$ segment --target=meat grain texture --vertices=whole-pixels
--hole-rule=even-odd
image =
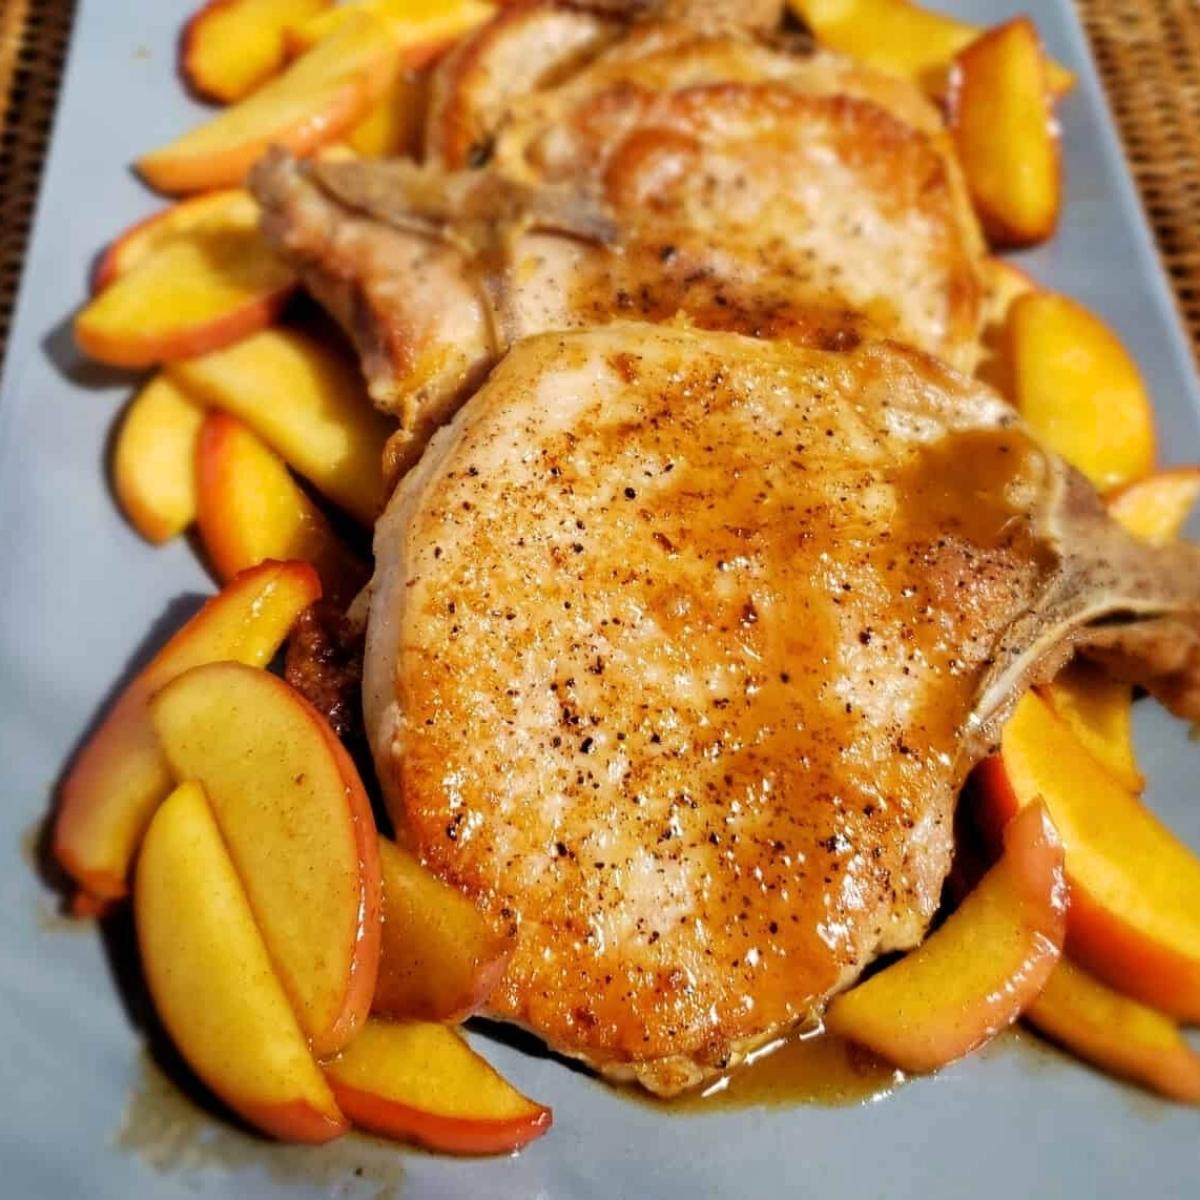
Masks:
[[[866,335],[896,337],[969,370],[977,357],[983,295],[979,266],[984,247],[947,134],[934,107],[910,85],[832,53],[815,51],[748,29],[656,18],[629,25],[604,16],[535,5],[508,8],[459,47],[438,69],[427,126],[425,164],[334,161],[300,164],[281,154],[266,159],[252,178],[269,237],[356,340],[374,401],[401,418],[395,465],[402,470],[512,344],[526,335],[622,320],[671,321],[830,348],[850,346]]]
[[[752,1047],[813,1016],[880,953],[917,944],[936,908],[950,863],[953,806],[959,787],[1018,693],[1086,641],[1097,618],[1123,616],[1132,642],[1152,642],[1168,610],[1195,649],[1200,597],[1196,550],[1148,551],[1111,524],[1087,484],[1035,443],[998,396],[919,352],[880,342],[836,353],[725,334],[622,324],[519,342],[403,481],[379,526],[364,683],[368,735],[397,829],[432,870],[517,931],[517,949],[488,1009],[606,1072],[670,1095],[730,1067]]]

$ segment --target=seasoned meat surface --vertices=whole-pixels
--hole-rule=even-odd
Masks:
[[[1108,529],[1090,493],[1033,442],[998,396],[916,352],[877,342],[839,353],[631,323],[518,343],[403,482],[376,531],[377,563],[364,676],[368,735],[398,832],[433,871],[519,930],[517,949],[489,1011],[532,1029],[553,1047],[668,1093],[718,1072],[754,1044],[812,1015],[881,952],[917,943],[937,905],[950,860],[953,798],[1013,697],[1098,612],[1126,605],[1112,580],[1137,576],[1138,549],[1123,569],[1103,537],[1068,553],[1050,536],[1050,517],[1067,493],[1076,498],[1080,527]],[[1171,567],[1194,623],[1200,580],[1189,557],[1190,583]],[[1144,583],[1147,612],[1162,598]],[[1055,622],[1028,620],[1044,606]]]
[[[983,246],[940,116],[910,85],[829,53],[794,53],[745,31],[659,18],[625,26],[606,17],[536,5],[506,9],[450,55],[435,77],[424,173],[407,164],[345,161],[299,164],[277,154],[257,169],[252,185],[264,206],[266,233],[357,340],[374,400],[399,416],[411,447],[405,466],[511,344],[529,334],[623,320],[672,321],[825,347],[845,347],[870,334],[899,338],[968,370],[976,358],[982,299],[979,270]]]

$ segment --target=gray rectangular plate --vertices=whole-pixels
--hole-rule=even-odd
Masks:
[[[72,933],[53,922],[51,896],[32,870],[29,841],[64,762],[116,682],[211,583],[183,539],[159,551],[146,547],[122,521],[106,486],[106,439],[132,379],[82,363],[70,345],[67,321],[83,295],[89,261],[114,232],[159,205],[125,167],[137,154],[177,134],[200,114],[174,77],[175,47],[182,21],[197,0],[84,0],[79,14],[0,400],[0,856],[0,1194],[13,1197],[356,1196],[547,1198],[807,1196],[1009,1200],[1015,1195],[1108,1197],[1197,1195],[1197,1113],[1149,1100],[1063,1057],[1005,1040],[986,1054],[904,1087],[891,1100],[859,1108],[773,1108],[676,1117],[625,1101],[581,1074],[493,1043],[486,1051],[517,1083],[556,1109],[554,1132],[516,1158],[486,1161],[440,1160],[356,1137],[322,1150],[270,1147],[192,1109],[146,1070],[141,1039],[119,999],[102,942],[89,926]],[[1037,278],[1087,302],[1117,328],[1143,367],[1157,404],[1163,463],[1200,459],[1200,388],[1078,24],[1068,0],[1035,6],[1049,50],[1080,72],[1080,85],[1061,107],[1068,195],[1062,230],[1051,244],[1020,259]],[[1182,727],[1140,704],[1137,733],[1152,806],[1200,850],[1199,760]],[[988,24],[1012,14],[1019,6],[978,1],[955,6],[964,15]]]

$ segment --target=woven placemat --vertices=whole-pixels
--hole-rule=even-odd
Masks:
[[[1200,359],[1200,4],[1195,0],[1077,0],[1127,151],[1196,352]],[[3,354],[76,0],[0,0],[0,94],[4,109],[0,122],[0,362]]]
[[[2,363],[46,148],[76,0],[0,0],[0,159],[0,359]]]
[[[1195,0],[1076,0],[1150,220],[1200,362],[1200,4]]]

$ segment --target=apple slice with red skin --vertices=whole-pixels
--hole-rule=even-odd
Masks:
[[[167,193],[187,193],[241,185],[252,164],[272,145],[279,145],[302,157],[335,140],[363,119],[386,89],[396,67],[400,51],[393,33],[385,21],[357,12],[334,33],[243,100],[171,142],[139,158],[137,168],[152,187]]]
[[[365,1021],[374,992],[379,956],[381,887],[377,836],[368,800],[354,765],[323,717],[282,679],[237,663],[223,662],[196,667],[172,680],[150,702],[151,719],[173,774],[178,780],[195,779],[203,786],[283,987],[317,1056],[339,1052]]]
[[[69,875],[97,900],[115,900],[127,894],[129,869],[142,835],[160,801],[172,790],[171,774],[148,718],[148,698],[180,673],[203,662],[232,659],[260,668],[271,660],[301,612],[321,596],[318,576],[308,564],[270,562],[239,575],[182,627],[120,695],[102,723],[78,753],[61,788],[53,841],[55,857]]]
[[[494,928],[464,895],[432,876],[410,852],[383,838],[379,841],[383,884],[383,916],[379,972],[371,1012],[390,1018],[458,1023],[480,1009],[500,979],[512,950],[512,937]]]
[[[1030,805],[1005,828],[1003,854],[943,924],[919,948],[832,1001],[824,1020],[827,1030],[862,1045],[907,1072],[930,1072],[972,1051],[1012,1023],[1039,992],[1060,957],[1065,930],[1067,900],[1061,843],[1042,805]]]
[[[371,405],[357,364],[325,340],[292,329],[266,329],[233,346],[167,367],[170,378],[200,403],[236,415],[317,490],[366,526],[372,525],[384,502],[383,455],[395,423]]]
[[[231,221],[252,225],[258,223],[259,213],[257,202],[245,189],[233,188],[203,193],[167,206],[128,227],[110,242],[96,264],[92,277],[91,292],[95,295],[175,238],[199,228],[216,223],[227,224]]]
[[[138,532],[152,543],[161,544],[183,531],[196,518],[197,498],[195,463],[197,441],[204,419],[203,411],[178,387],[161,374],[154,377],[134,398],[122,418],[113,453],[112,475],[114,490],[125,514]]]
[[[1108,496],[1107,505],[1112,516],[1134,535],[1154,545],[1164,545],[1176,539],[1200,496],[1200,466],[1193,465],[1170,468],[1156,472],[1118,489]]]
[[[495,6],[478,0],[351,0],[301,22],[293,23],[283,34],[288,53],[295,55],[307,52],[336,33],[358,14],[364,13],[387,24],[401,49],[401,62],[406,67],[413,68],[425,66],[461,38],[495,14]]]
[[[428,74],[412,68],[398,70],[387,90],[363,120],[345,135],[346,145],[355,155],[368,158],[418,157],[427,102]]]
[[[240,421],[226,413],[210,412],[204,419],[196,445],[194,478],[198,481],[197,524],[203,543],[219,575],[225,580],[266,559],[285,559],[311,562],[321,578],[324,596],[345,608],[368,580],[367,567],[333,531],[328,519],[293,479],[283,461]]]
[[[208,352],[238,340],[272,323],[296,287],[296,276],[268,245],[259,231],[259,206],[246,192],[231,190],[193,205],[183,204],[123,233],[101,262],[96,278],[100,289],[74,319],[74,337],[81,350],[96,360],[117,366],[137,368]]]
[[[299,21],[304,21],[331,6],[333,0],[209,0],[186,22],[180,44],[180,71],[191,88],[200,96],[223,103],[241,100],[282,69],[286,60],[284,28]]]
[[[1177,1024],[1166,1015],[1113,990],[1064,958],[1054,969],[1037,999],[1025,1010],[1024,1017],[1033,1026],[1080,1057],[1110,1073],[1136,1082],[1173,1100],[1200,1105],[1200,1056],[1188,1045]]]
[[[987,32],[982,28],[908,0],[789,0],[790,7],[802,18],[822,44],[890,74],[903,76],[937,100],[943,98],[953,58]],[[1073,72],[1051,59],[1047,64],[1051,88],[1057,97],[1070,91],[1077,81]]]
[[[506,1154],[545,1134],[553,1123],[551,1110],[524,1097],[467,1045],[458,1033],[444,1024],[417,1022],[390,1023],[373,1017],[344,1051],[323,1068],[339,1106],[356,1126],[385,1137],[416,1142],[432,1150],[461,1155]]]
[[[977,767],[981,822],[994,833],[1020,811],[1045,803],[1061,835],[1066,850],[1066,873],[1072,895],[1066,946],[1070,957],[1112,987],[1184,1021],[1200,1021],[1200,860],[1128,790],[1120,785],[1086,750],[1046,702],[1032,692],[1023,697],[1002,731],[1000,752]]]
[[[342,1135],[349,1128],[314,1060],[275,973],[222,836],[199,784],[184,783],[163,802],[147,831],[135,878],[134,912],[143,969],[156,1010],[183,1057],[207,1086],[255,1127],[284,1140],[317,1143]]]

